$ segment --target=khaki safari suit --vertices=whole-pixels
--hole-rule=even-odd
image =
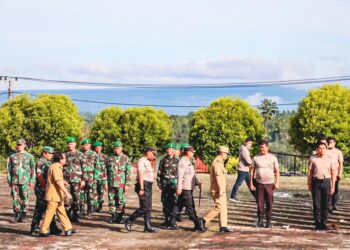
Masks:
[[[55,213],[57,213],[58,218],[62,225],[65,232],[66,231],[71,230],[72,226],[70,221],[66,213],[64,205],[64,193],[57,184],[57,181],[63,181],[63,176],[62,167],[59,163],[55,163],[51,165],[48,171],[48,177],[47,181],[45,199],[48,203],[44,220],[40,231],[45,234],[49,232],[50,223]]]
[[[216,216],[220,215],[220,227],[227,227],[227,215],[226,180],[226,175],[227,173],[224,167],[224,162],[218,155],[212,163],[211,167],[210,176],[211,184],[210,189],[213,199],[215,203],[215,207],[203,218],[206,222],[213,220]],[[223,193],[221,196],[218,194]]]

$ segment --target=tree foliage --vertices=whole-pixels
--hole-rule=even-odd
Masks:
[[[115,106],[111,106],[99,112],[96,117],[92,125],[90,132],[90,136],[93,141],[97,140],[103,142],[104,148],[106,152],[112,152],[112,146],[113,142],[117,140],[122,138],[121,128],[120,121],[123,112],[121,108]]]
[[[262,116],[264,120],[264,125],[267,130],[268,128],[268,121],[270,121],[278,112],[278,110],[277,103],[273,101],[270,99],[264,99],[258,107]]]
[[[337,145],[346,155],[350,149],[350,139],[349,135],[350,125],[350,89],[337,84],[333,85],[328,84],[318,89],[310,90],[308,94],[301,102],[295,115],[290,119],[291,126],[290,130],[291,142],[295,147],[297,149],[303,153],[310,153],[314,148],[319,138],[325,136],[331,136],[336,138],[338,142]]]
[[[115,107],[110,107],[100,112],[97,116],[91,130],[90,134],[93,140],[102,140],[108,151],[111,151],[111,145],[113,141],[119,139],[123,142],[125,151],[127,152],[129,156],[135,159],[141,156],[146,146],[154,146],[159,149],[163,149],[164,145],[171,140],[172,132],[172,123],[170,118],[164,111],[155,109],[151,107],[133,108],[126,109],[124,112],[119,108]]]
[[[215,156],[217,149],[219,145],[225,145],[229,147],[232,153],[236,151],[247,136],[252,137],[254,141],[261,139],[264,133],[263,120],[257,109],[250,106],[247,102],[240,99],[235,99],[228,97],[224,97],[212,102],[209,107],[200,109],[193,114],[192,125],[190,132],[190,143],[194,146],[197,151],[197,154],[202,158],[205,163],[210,164]]]
[[[65,149],[65,137],[72,136],[80,137],[83,125],[83,121],[76,106],[67,96],[61,95],[51,95],[43,94],[34,99],[24,95],[18,96],[2,105],[0,109],[0,154],[7,155],[15,149],[16,141],[19,138],[26,138],[29,151],[39,156],[43,146],[50,145],[59,150]]]
[[[185,116],[173,115],[172,114],[171,118],[173,122],[173,141],[179,143],[188,143],[189,138],[190,124],[192,117],[193,113],[189,113],[189,114]]]

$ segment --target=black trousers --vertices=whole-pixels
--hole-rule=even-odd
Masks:
[[[163,212],[165,217],[168,218],[170,217],[174,207],[177,201],[176,189],[172,187],[163,187],[162,190],[161,199],[163,206]]]
[[[150,221],[151,217],[152,203],[152,182],[144,181],[144,195],[142,196],[139,195],[139,205],[140,207],[128,218],[131,222],[135,220],[139,217],[143,215],[145,221]],[[135,192],[139,194],[140,188],[140,186],[138,182],[135,186]]]
[[[191,220],[196,223],[198,222],[198,217],[196,213],[194,199],[192,190],[182,190],[182,192],[180,196],[178,198],[177,205],[176,203],[171,214],[171,222],[174,223],[175,223],[176,219],[178,216],[180,212],[179,210],[179,206],[181,208],[185,207],[187,212],[190,219]]]
[[[312,186],[313,209],[314,218],[316,223],[323,223],[325,224],[327,222],[329,205],[329,198],[331,186],[330,181],[330,179],[321,180],[313,179]]]
[[[339,180],[336,180],[335,183],[335,190],[333,195],[330,195],[329,200],[329,206],[336,207],[337,205],[337,203],[339,199],[340,194],[339,191]]]

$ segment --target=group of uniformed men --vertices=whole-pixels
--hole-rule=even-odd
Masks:
[[[76,150],[76,137],[67,137],[67,144],[68,151],[64,154],[66,159],[63,168],[64,185],[73,198],[65,201],[66,210],[71,222],[79,222],[79,216],[89,216],[92,212],[102,212],[105,191],[108,191],[109,208],[111,215],[110,223],[117,223],[124,224],[127,230],[131,232],[131,226],[136,218],[143,215],[145,222],[144,232],[158,232],[151,226],[152,192],[152,186],[154,178],[154,172],[151,162],[155,160],[156,149],[152,147],[147,147],[144,152],[144,156],[138,161],[135,190],[139,198],[140,207],[128,218],[124,218],[126,199],[125,193],[130,189],[131,181],[132,167],[128,156],[123,153],[123,145],[120,140],[113,143],[113,154],[109,157],[102,153],[102,142],[96,141],[93,145],[95,151],[91,150],[91,139],[85,138],[81,140],[82,151]],[[156,178],[157,184],[161,192],[161,199],[163,206],[164,221],[163,225],[172,230],[179,229],[176,222],[181,220],[180,214],[184,207],[189,217],[194,223],[194,229],[201,232],[206,230],[206,223],[210,222],[216,216],[220,215],[220,232],[232,232],[231,228],[227,227],[226,180],[226,171],[224,163],[229,154],[229,149],[221,145],[218,149],[218,153],[211,166],[210,191],[216,206],[203,219],[197,216],[194,203],[193,192],[196,186],[202,185],[197,177],[193,155],[195,151],[193,147],[186,144],[179,145],[174,143],[168,143],[166,147],[166,155],[160,160]],[[53,148],[49,146],[44,146],[42,155],[36,164],[33,156],[26,151],[26,141],[20,138],[17,142],[17,152],[11,155],[8,160],[8,182],[11,188],[15,216],[12,222],[24,222],[28,208],[29,188],[35,184],[36,203],[30,233],[35,236],[41,235],[39,227],[40,221],[47,208],[47,202],[45,196],[48,171],[52,163]],[[259,145],[260,153],[250,160],[249,151],[252,140],[248,138],[240,147],[238,179],[232,191],[230,200],[237,202],[236,193],[243,180],[245,180],[257,202],[258,214],[258,228],[263,226],[263,217],[266,216],[266,227],[271,227],[271,220],[273,196],[273,190],[279,188],[279,169],[276,157],[268,152],[268,141],[262,141]],[[335,211],[338,198],[339,183],[342,173],[342,154],[335,146],[335,138],[329,138],[327,142],[321,141],[310,161],[310,168],[308,181],[309,189],[313,195],[313,207],[316,229],[325,229],[329,209]],[[59,234],[63,232],[57,226],[53,217],[50,226],[50,234]]]

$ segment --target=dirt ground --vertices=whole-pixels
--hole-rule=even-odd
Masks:
[[[26,223],[14,224],[10,222],[13,216],[10,193],[5,176],[0,175],[0,249],[7,249],[225,249],[280,249],[284,248],[291,249],[350,249],[350,239],[349,235],[350,223],[350,216],[349,212],[350,202],[347,198],[350,192],[350,180],[342,180],[341,187],[343,191],[339,209],[331,217],[329,223],[329,231],[317,232],[313,230],[311,203],[311,197],[306,188],[306,177],[281,177],[281,189],[276,194],[273,213],[273,229],[259,229],[255,228],[256,220],[256,206],[244,183],[239,192],[239,203],[229,202],[229,225],[234,228],[234,233],[222,234],[218,233],[218,219],[208,224],[208,231],[204,233],[199,233],[192,231],[193,223],[186,219],[178,224],[182,229],[175,231],[167,230],[160,225],[163,221],[161,210],[160,193],[156,186],[154,190],[152,220],[153,226],[160,228],[160,232],[156,234],[149,234],[143,233],[143,219],[138,219],[133,225],[132,232],[128,233],[122,225],[111,224],[107,222],[110,217],[106,204],[103,213],[95,214],[88,219],[82,219],[80,224],[74,224],[74,228],[78,230],[77,234],[71,237],[57,236],[46,238],[33,237],[29,235],[31,218],[34,207],[35,195],[31,192],[29,216]],[[203,200],[199,209],[198,204],[198,198],[195,199],[198,216],[204,216],[212,206],[212,201],[208,193],[209,176],[205,174],[198,175],[204,184]],[[126,213],[130,214],[138,205],[137,195],[131,190],[128,194],[127,208]],[[230,192],[236,176],[228,176],[228,193]],[[198,190],[194,194],[198,197]]]

